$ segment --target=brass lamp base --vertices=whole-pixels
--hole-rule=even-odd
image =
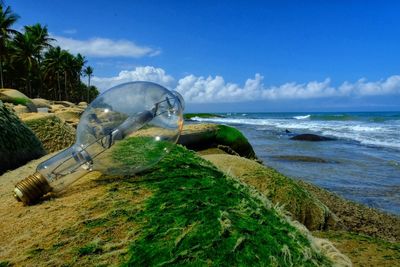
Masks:
[[[22,201],[25,205],[29,205],[34,203],[38,201],[41,197],[52,190],[48,182],[39,172],[35,172],[34,174],[27,177],[21,181],[16,184],[14,191],[14,196],[18,201]]]

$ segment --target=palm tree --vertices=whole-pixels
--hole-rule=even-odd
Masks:
[[[67,52],[63,50],[58,46],[54,48],[51,48],[46,52],[43,64],[44,64],[44,74],[46,79],[47,77],[49,81],[56,79],[57,85],[58,99],[61,100],[61,76],[59,76],[63,73],[65,64],[65,52]],[[54,97],[57,98],[57,92]]]
[[[6,8],[2,2],[0,2],[0,72],[1,88],[5,87],[4,86],[3,77],[3,61],[5,57],[6,51],[6,44],[10,39],[11,35],[15,34],[18,32],[10,27],[17,21],[19,17],[17,14],[13,13],[10,7],[8,5]]]
[[[56,40],[49,36],[47,26],[43,26],[39,23],[29,26],[25,26],[25,33],[30,35],[34,40],[35,44],[37,47],[35,57],[37,61],[39,66],[40,66],[42,62],[44,50],[52,47],[51,43]],[[41,68],[40,67],[38,69],[39,85],[38,92],[38,96],[41,93],[43,85]]]
[[[11,61],[17,63],[21,68],[26,76],[25,78],[26,84],[27,93],[31,98],[33,95],[31,83],[32,81],[31,77],[33,72],[38,70],[38,62],[36,56],[40,51],[40,47],[36,45],[35,39],[32,35],[27,32],[23,34],[18,32],[15,37],[12,43],[13,45],[13,52],[11,56]]]
[[[90,83],[91,77],[93,74],[93,68],[91,66],[87,66],[84,70],[84,75],[88,77],[88,84],[87,88],[88,86],[87,95],[87,101],[89,104],[89,99]]]

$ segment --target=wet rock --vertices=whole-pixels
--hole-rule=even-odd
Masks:
[[[278,156],[273,156],[274,159],[289,161],[309,162],[312,163],[336,163],[335,161],[331,161],[321,158],[309,156],[297,155],[280,155]]]
[[[326,137],[314,134],[301,134],[290,138],[291,140],[304,141],[329,141],[336,140],[336,139],[328,137]]]

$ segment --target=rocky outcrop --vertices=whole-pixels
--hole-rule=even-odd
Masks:
[[[212,148],[219,148],[225,151],[231,151],[231,154],[237,154],[243,157],[256,160],[257,158],[251,145],[243,134],[235,128],[226,125],[206,124],[190,124],[184,126],[182,133],[178,141],[178,143],[197,151]]]
[[[290,138],[291,140],[304,141],[330,141],[335,140],[334,138],[326,137],[318,135],[312,134],[301,134]]]
[[[4,102],[11,103],[15,105],[19,104],[28,107],[30,113],[31,112],[37,112],[37,108],[36,107],[29,97],[15,89],[0,89],[0,100]]]
[[[5,107],[0,100],[0,174],[6,170],[15,168],[24,164],[28,161],[39,157],[45,154],[45,151],[39,139],[35,135],[30,128],[20,121],[16,115]]]
[[[47,152],[52,152],[60,150],[68,147],[75,143],[75,139],[76,131],[74,128],[58,117],[56,115],[48,113],[28,113],[20,116],[24,123],[26,123],[30,129],[34,130],[33,131],[43,144],[43,145]]]
[[[252,186],[262,194],[272,201],[276,205],[283,205],[285,210],[289,212],[294,219],[305,225],[310,230],[323,230],[335,228],[337,221],[337,217],[322,203],[318,199],[314,197],[305,189],[300,186],[294,181],[287,177],[269,168],[250,160],[244,158],[231,155],[219,155],[203,155],[203,157],[211,162],[229,175],[233,176],[247,184]]]

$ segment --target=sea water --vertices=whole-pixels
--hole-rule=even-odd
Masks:
[[[222,123],[236,127],[248,138],[259,158],[267,165],[276,169],[285,175],[310,182],[336,193],[348,199],[395,214],[400,215],[400,112],[368,112],[363,113],[225,113],[217,118],[192,118],[196,121]],[[311,142],[290,140],[294,135],[309,133],[335,138],[334,141]],[[325,162],[310,162],[287,160],[287,156],[302,156],[317,157]]]

